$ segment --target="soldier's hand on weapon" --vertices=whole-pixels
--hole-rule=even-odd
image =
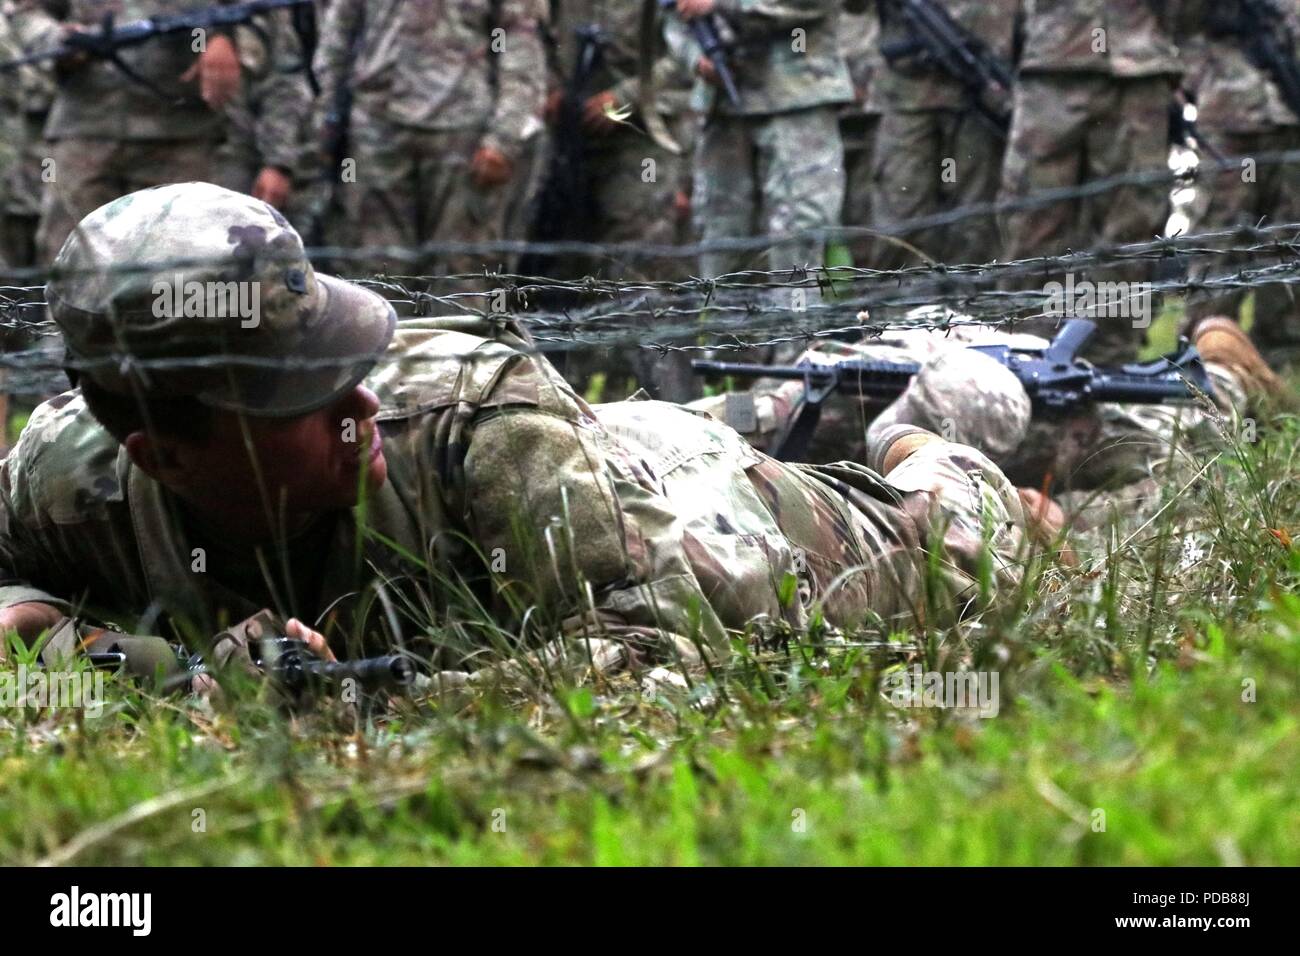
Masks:
[[[183,83],[198,80],[202,99],[212,110],[220,110],[241,91],[241,66],[235,47],[229,38],[223,35],[209,37],[206,47],[193,64],[180,78]]]
[[[297,618],[290,618],[285,624],[285,636],[305,643],[312,652],[322,660],[328,662],[333,662],[337,659],[324,637],[321,633],[310,628]]]
[[[513,173],[513,165],[508,157],[492,146],[480,146],[471,160],[471,175],[475,185],[481,188],[493,188],[504,184],[509,181]]]
[[[677,12],[682,18],[687,19],[708,15],[715,10],[715,0],[677,0],[676,5]]]
[[[619,124],[610,117],[609,113],[618,107],[618,100],[615,94],[610,91],[606,90],[589,97],[584,104],[583,113],[583,127],[588,133],[606,134],[618,129]]]
[[[700,77],[713,86],[720,86],[720,81],[716,68],[711,60],[706,56],[701,55],[697,61],[696,66],[696,72]]]
[[[254,197],[267,203],[279,210],[284,210],[292,189],[291,177],[283,169],[273,166],[266,166],[260,171],[253,184],[251,193]]]

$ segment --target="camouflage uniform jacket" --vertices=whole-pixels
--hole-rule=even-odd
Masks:
[[[614,93],[620,105],[636,105],[639,99],[640,4],[629,0],[555,0],[552,5],[552,32],[555,56],[553,87],[564,89],[575,68],[579,49],[575,28],[594,24],[601,28],[603,39],[599,68],[589,83],[586,95],[608,90]],[[652,67],[657,109],[664,115],[677,115],[689,108],[691,76],[664,48]]]
[[[1270,74],[1250,60],[1238,35],[1215,26],[1216,22],[1228,27],[1236,18],[1237,0],[1185,0],[1181,20],[1184,32],[1179,39],[1180,48],[1188,65],[1184,86],[1197,104],[1198,122],[1204,129],[1241,134],[1266,132],[1275,128],[1300,125],[1300,120],[1287,106]],[[1284,12],[1291,25],[1292,56],[1300,55],[1296,43],[1300,38],[1300,4],[1292,0],[1280,0],[1274,5]]]
[[[221,117],[201,102],[196,82],[182,84],[178,78],[192,66],[196,58],[189,35],[177,35],[156,38],[141,46],[121,51],[121,58],[131,69],[171,95],[165,100],[106,61],[94,60],[63,77],[44,133],[48,139],[78,138],[118,140],[215,140],[221,137]],[[14,15],[31,51],[57,46],[60,40],[59,21],[98,28],[106,13],[112,12],[119,21],[174,14],[196,7],[190,0],[14,0]],[[214,5],[225,5],[233,0],[214,0]]]
[[[483,142],[512,157],[518,156],[521,143],[539,126],[546,82],[546,66],[540,29],[547,16],[543,0],[464,0],[448,5],[425,0],[333,0],[326,16],[316,62],[323,106],[335,102],[341,84],[353,84],[353,123],[379,121],[426,130],[482,130]],[[362,40],[354,62],[352,45],[359,32]]]
[[[806,625],[813,601],[820,602],[830,626],[853,627],[873,615],[903,617],[922,603],[925,530],[941,519],[947,558],[940,577],[958,591],[970,587],[988,533],[1008,575],[1022,520],[1014,490],[978,452],[958,446],[930,446],[884,480],[848,462],[820,468],[779,464],[750,448],[736,432],[706,417],[660,402],[619,402],[593,409],[580,400],[547,362],[520,354],[518,339],[472,319],[403,321],[386,358],[367,380],[382,398],[381,429],[389,480],[359,509],[340,525],[325,558],[324,599],[374,594],[358,574],[397,588],[396,575],[422,581],[435,602],[446,595],[427,568],[455,578],[490,582],[484,603],[502,613],[509,596],[566,635],[596,632],[658,647],[689,634],[722,649],[725,627],[739,628],[758,616]],[[123,625],[154,607],[202,624],[209,634],[251,610],[214,592],[205,575],[193,573],[191,547],[170,495],[131,464],[123,450],[92,418],[75,390],[40,406],[0,471],[0,608],[31,600],[102,609]]]
[[[1102,74],[1118,77],[1141,77],[1161,75],[1179,75],[1182,71],[1177,50],[1170,38],[1174,27],[1172,6],[1178,1],[1156,2],[1149,0],[1024,0],[1022,52],[1019,64],[1022,73],[1060,72]]]
[[[966,108],[966,95],[961,84],[936,67],[924,63],[916,56],[906,56],[889,63],[881,54],[882,68],[872,90],[872,104],[877,111],[892,110],[907,112],[936,109],[959,110]],[[989,53],[1011,66],[1013,62],[1013,47],[1016,15],[1020,0],[942,0],[941,4],[956,22],[985,43]],[[880,27],[880,48],[906,43],[913,39],[901,15],[887,1],[877,5]]]
[[[734,108],[723,94],[703,80],[696,80],[692,105],[702,112],[714,107],[725,114],[764,115],[853,101],[853,85],[840,48],[839,18],[843,0],[716,0],[715,11],[735,34],[735,41],[727,56],[740,96],[740,109]],[[666,34],[671,50],[693,75],[701,51],[680,19],[673,15],[666,20]]]

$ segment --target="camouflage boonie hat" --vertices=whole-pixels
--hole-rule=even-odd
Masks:
[[[207,183],[185,183],[152,188],[124,196],[88,214],[65,242],[53,266],[47,293],[51,314],[65,336],[70,368],[112,393],[133,394],[140,388],[151,396],[193,396],[205,404],[258,416],[293,416],[319,409],[350,390],[364,378],[392,337],[397,317],[384,298],[349,282],[315,273],[305,254],[300,236],[280,213],[263,201]]]

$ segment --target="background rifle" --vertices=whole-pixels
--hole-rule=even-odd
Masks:
[[[105,15],[98,30],[68,33],[58,46],[0,63],[0,72],[14,70],[25,65],[82,54],[109,61],[128,77],[167,100],[170,96],[125,63],[120,56],[121,50],[140,45],[160,36],[234,26],[248,22],[258,15],[282,9],[292,9],[294,28],[302,45],[304,68],[314,94],[319,89],[310,64],[317,37],[314,0],[248,0],[242,3],[213,7],[132,21],[117,25],[111,13]]]
[[[598,24],[584,24],[574,29],[577,44],[575,61],[565,84],[560,104],[546,172],[535,203],[529,235],[534,241],[547,242],[582,238],[582,232],[596,216],[585,160],[586,138],[583,126],[583,106],[593,92],[590,88],[592,79],[601,67],[607,38]],[[553,257],[530,252],[522,256],[518,268],[525,275],[547,275]]]
[[[1178,352],[1146,363],[1134,363],[1115,368],[1094,366],[1076,356],[1097,328],[1092,321],[1079,318],[1068,320],[1053,341],[1042,349],[1020,349],[1005,345],[969,346],[988,355],[1012,371],[1025,388],[1036,413],[1063,415],[1082,405],[1099,402],[1154,404],[1195,401],[1198,392],[1209,394],[1212,388],[1196,348],[1184,340]],[[836,392],[885,403],[900,395],[920,369],[920,364],[849,359],[831,364],[802,363],[784,367],[696,360],[691,363],[695,373],[716,376],[728,375],[742,379],[773,378],[803,380],[806,386],[800,406],[769,454],[781,460],[800,460],[815,430],[825,398]]]
[[[727,98],[734,108],[740,108],[740,95],[727,60],[725,46],[713,14],[683,21],[704,55],[711,63]],[[658,0],[662,9],[676,11],[676,0]]]
[[[992,53],[985,42],[953,19],[940,3],[930,0],[880,0],[882,20],[893,11],[900,15],[910,34],[909,40],[882,44],[881,52],[891,64],[898,59],[914,56],[937,67],[961,85],[977,115],[1004,140],[1011,126],[1009,109],[990,102],[986,92],[992,87],[1004,98],[1010,95],[1014,82],[1013,68]]]

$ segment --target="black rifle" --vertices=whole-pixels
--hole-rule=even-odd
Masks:
[[[684,21],[705,57],[710,61],[728,99],[734,108],[740,108],[740,95],[728,63],[726,49],[713,14],[693,18]],[[660,7],[666,10],[676,10],[676,0],[659,0]]]
[[[0,72],[13,70],[25,65],[82,54],[109,61],[128,77],[165,99],[172,97],[133,69],[120,58],[120,50],[140,45],[161,36],[227,27],[246,23],[261,14],[283,9],[293,10],[293,24],[303,48],[303,66],[313,92],[319,91],[310,63],[317,37],[314,0],[248,0],[244,3],[200,9],[116,24],[112,12],[105,15],[98,30],[68,33],[58,46],[0,63]]]
[[[880,0],[882,21],[893,12],[898,12],[911,35],[907,40],[882,44],[881,53],[890,62],[914,56],[921,62],[934,65],[962,85],[974,111],[996,134],[1005,140],[1010,127],[1010,114],[1006,106],[990,102],[987,93],[991,87],[1004,99],[1010,94],[1014,81],[1013,69],[990,51],[984,41],[955,21],[942,5],[934,0]]]
[[[294,701],[328,692],[336,692],[349,681],[362,694],[403,691],[414,681],[416,670],[410,658],[399,654],[340,661],[325,661],[316,656],[304,642],[281,636],[260,639],[252,656],[254,663],[267,677],[275,687],[285,692]]]
[[[1197,349],[1184,339],[1178,352],[1146,363],[1132,363],[1117,368],[1097,367],[1076,356],[1097,328],[1091,320],[1077,318],[1068,320],[1052,342],[1042,349],[1020,349],[1005,345],[970,346],[1008,367],[1024,386],[1036,413],[1061,416],[1084,404],[1100,402],[1155,404],[1194,401],[1198,393],[1210,394],[1211,385]],[[851,360],[822,365],[806,363],[788,366],[770,366],[696,360],[691,367],[698,374],[746,379],[770,378],[802,380],[806,386],[800,406],[769,453],[780,460],[797,460],[803,455],[815,429],[825,398],[836,392],[885,403],[900,395],[920,368],[920,364]]]
[[[603,51],[609,38],[597,24],[585,24],[574,29],[577,44],[575,61],[565,84],[556,121],[546,171],[533,208],[529,236],[533,241],[542,242],[581,239],[597,215],[590,185],[585,157],[586,137],[583,126],[583,110],[586,100],[593,92],[589,87],[603,60]],[[545,275],[552,264],[552,256],[530,252],[522,256],[518,268],[523,275]]]
[[[1216,6],[1216,11],[1210,14],[1212,29],[1235,36],[1252,63],[1267,73],[1277,86],[1284,102],[1296,117],[1300,119],[1300,66],[1295,57],[1295,37],[1285,13],[1269,0],[1237,0],[1236,16],[1230,18]],[[1226,9],[1231,4],[1222,4]]]

